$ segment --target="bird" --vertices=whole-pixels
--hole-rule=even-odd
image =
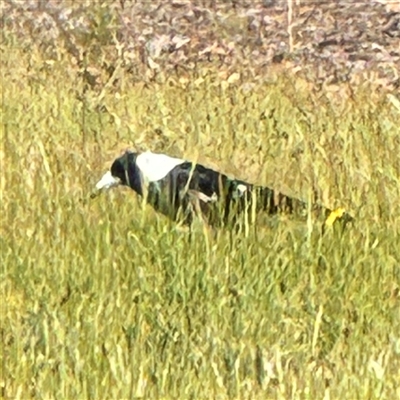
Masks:
[[[236,220],[237,216],[248,210],[263,211],[271,215],[282,213],[292,214],[296,211],[304,214],[308,209],[308,204],[300,199],[291,197],[276,191],[268,187],[255,185],[238,179],[233,178],[198,163],[164,154],[148,151],[140,153],[128,150],[114,160],[110,168],[95,185],[95,189],[91,196],[93,198],[104,191],[120,185],[127,186],[132,189],[156,210],[173,220],[180,220],[189,226],[196,216],[211,225],[225,224]],[[322,207],[327,217],[325,222],[328,227],[338,219],[349,221],[353,218],[342,208],[333,210]]]

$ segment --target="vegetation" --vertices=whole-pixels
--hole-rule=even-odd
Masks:
[[[399,398],[400,364],[400,239],[399,99],[393,94],[377,90],[373,85],[318,87],[284,72],[250,79],[243,70],[225,76],[212,64],[187,73],[160,73],[142,80],[119,71],[110,84],[97,89],[89,88],[85,76],[77,71],[67,51],[60,48],[56,59],[49,59],[39,46],[24,47],[20,39],[9,38],[1,44],[1,162],[0,291],[1,376],[0,391],[2,398],[112,399],[137,398],[360,399],[390,399]],[[271,186],[305,199],[315,199],[330,207],[345,206],[357,221],[345,230],[321,228],[321,220],[258,216],[256,222],[237,230],[211,230],[198,222],[190,233],[143,205],[131,190],[120,188],[92,201],[89,197],[94,183],[126,147],[158,151],[194,159],[242,179]]]

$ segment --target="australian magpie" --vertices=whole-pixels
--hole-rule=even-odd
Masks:
[[[158,154],[150,152],[138,153],[127,151],[113,162],[109,171],[105,173],[96,186],[96,190],[93,197],[103,190],[119,185],[128,186],[141,196],[158,211],[173,219],[182,218],[184,222],[190,223],[196,214],[211,224],[226,223],[235,218],[242,211],[252,208],[257,211],[263,210],[270,214],[300,212],[304,213],[307,209],[307,204],[302,201],[277,192],[267,187],[257,186],[238,179],[234,179],[200,164],[162,154]],[[326,210],[328,216],[327,223],[331,224],[334,220],[348,215],[342,208],[331,212]]]

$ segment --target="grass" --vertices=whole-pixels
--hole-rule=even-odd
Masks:
[[[22,48],[3,46],[1,64],[1,236],[0,321],[2,369],[0,387],[1,398],[104,398],[392,399],[400,396],[399,236],[400,232],[398,111],[387,96],[369,87],[316,89],[302,80],[281,76],[258,77],[249,83],[240,79],[230,83],[211,69],[190,77],[160,76],[148,83],[132,83],[128,74],[121,73],[116,84],[101,92],[85,89],[82,78],[63,55],[49,64],[36,49],[25,54]],[[132,191],[120,189],[89,202],[90,190],[114,158],[127,147],[164,152],[197,160],[251,182],[270,185],[307,199],[315,196],[329,207],[344,206],[356,217],[356,224],[343,232],[333,229],[322,234],[318,223],[262,217],[248,229],[247,236],[225,230],[210,231],[198,224],[190,235],[140,202]]]

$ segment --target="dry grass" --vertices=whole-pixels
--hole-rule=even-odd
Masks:
[[[49,64],[36,52],[3,46],[1,64],[2,93],[1,158],[1,346],[2,368],[0,394],[4,399],[31,398],[105,398],[392,399],[400,397],[399,224],[399,112],[388,97],[369,88],[317,91],[304,83],[284,76],[244,83],[239,76],[229,82],[210,71],[189,79],[161,77],[150,84],[131,84],[128,76],[121,76],[117,85],[100,94],[84,90],[82,79],[71,71],[66,58]],[[139,202],[131,190],[119,190],[92,201],[86,200],[96,180],[125,147],[156,150],[201,161],[244,179],[285,189],[306,199],[316,194],[328,206],[344,205],[351,210],[358,222],[345,232],[329,231],[322,235],[317,224],[263,218],[250,228],[247,238],[225,230],[210,233],[199,226],[189,235]]]

